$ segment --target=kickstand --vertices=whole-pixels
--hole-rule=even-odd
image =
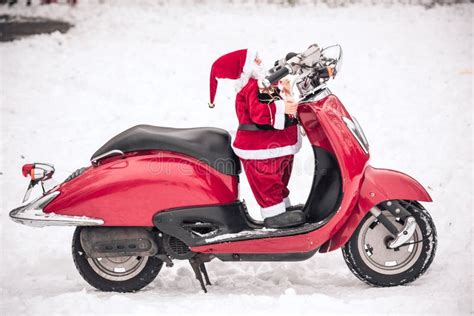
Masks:
[[[203,276],[203,274],[206,282],[206,285],[211,285],[207,271],[205,267],[205,262],[208,262],[213,259],[208,255],[200,254],[196,254],[193,258],[189,259],[189,261],[195,274],[196,278],[200,283],[202,290],[206,293],[208,292],[204,283]]]
[[[204,263],[203,262],[200,266],[200,269],[205,278],[206,284],[207,285],[212,285],[209,279],[209,277]]]

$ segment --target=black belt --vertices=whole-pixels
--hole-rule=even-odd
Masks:
[[[252,124],[239,124],[238,130],[252,131],[269,130],[276,130],[270,125]]]
[[[256,124],[239,124],[238,130],[252,131],[271,130],[276,130],[272,125]],[[285,129],[290,126],[299,124],[297,123],[299,122],[295,119],[285,120]]]

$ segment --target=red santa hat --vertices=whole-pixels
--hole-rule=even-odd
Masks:
[[[248,73],[253,69],[255,60],[258,56],[258,52],[248,49],[242,49],[224,55],[218,58],[212,65],[210,75],[210,100],[209,107],[214,107],[214,101],[218,84],[217,79],[239,79],[242,73]]]

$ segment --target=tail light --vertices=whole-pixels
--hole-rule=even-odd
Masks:
[[[53,175],[55,170],[53,165],[48,164],[44,163],[34,163],[32,164],[25,164],[22,168],[22,173],[24,177],[30,177],[31,179],[24,197],[23,202],[27,201],[33,188],[36,184],[41,183],[42,189],[45,194],[45,188],[43,184],[44,181],[51,179]]]
[[[36,163],[32,164],[25,164],[22,168],[22,173],[24,177],[30,176],[32,181],[42,181],[50,179],[54,173],[55,170],[53,166],[49,164],[43,163]]]
[[[25,164],[22,168],[22,173],[24,177],[27,177],[30,173],[33,168],[34,168],[34,164]]]

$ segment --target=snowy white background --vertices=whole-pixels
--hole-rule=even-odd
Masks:
[[[81,2],[77,7],[59,6],[0,8],[0,13],[58,17],[76,24],[67,34],[40,35],[0,45],[1,67],[1,165],[0,260],[1,315],[90,314],[94,313],[175,315],[182,314],[302,314],[335,313],[358,314],[405,313],[454,315],[472,313],[472,67],[472,4],[438,7],[428,10],[414,6],[370,6],[358,5],[342,8],[308,5],[295,7],[209,3],[160,5],[153,2],[112,1],[104,3]],[[59,181],[79,167],[86,166],[92,153],[112,136],[133,125],[142,123],[176,127],[215,126],[233,130],[236,125],[232,82],[221,82],[214,111],[207,108],[209,71],[212,61],[223,53],[246,47],[258,47],[267,65],[291,50],[300,51],[314,42],[324,45],[340,43],[345,53],[342,73],[329,85],[364,128],[370,143],[373,166],[402,170],[416,178],[429,189],[435,203],[426,204],[438,228],[439,245],[436,257],[429,271],[414,283],[398,288],[371,288],[357,280],[346,266],[339,251],[314,257],[302,263],[225,263],[214,260],[208,267],[213,285],[207,295],[202,293],[187,262],[178,262],[173,269],[164,268],[155,281],[141,292],[133,294],[101,293],[89,286],[76,271],[69,251],[73,228],[53,228],[35,229],[13,223],[7,213],[20,203],[28,182],[20,174],[22,164],[35,161],[50,162],[56,166]],[[304,202],[309,192],[313,162],[310,147],[307,143],[297,158],[291,185],[293,202]],[[248,202],[255,218],[260,214],[243,177],[242,195]]]

